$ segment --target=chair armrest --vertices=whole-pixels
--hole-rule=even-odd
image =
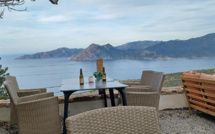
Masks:
[[[32,107],[32,104],[37,104],[35,103],[39,104],[41,103],[45,104],[43,103],[55,100],[58,102],[58,97],[56,96],[48,96],[50,97],[41,98],[35,99],[37,100],[32,100],[21,102],[17,104],[18,108],[19,106],[23,106],[26,105],[24,106],[31,105]],[[35,107],[37,106],[35,105],[34,105]]]
[[[152,92],[152,89],[148,88],[150,87],[141,86],[137,86],[135,87],[126,87],[125,90],[127,92]]]
[[[30,101],[41,99],[49,97],[53,97],[54,95],[54,93],[52,92],[48,93],[42,93],[28,96],[22,97],[21,96],[19,103]]]
[[[158,111],[159,106],[160,94],[157,92],[126,92],[126,94],[127,104],[133,106],[146,106],[155,107]]]
[[[145,95],[159,95],[159,93],[157,92],[127,92],[128,94],[132,94]]]
[[[32,89],[21,89],[21,91],[41,91],[39,92],[43,93],[47,92],[47,89],[45,88],[34,88]]]
[[[140,85],[140,83],[136,83],[128,82],[120,82],[123,84],[130,86],[136,86]]]
[[[17,91],[17,95],[20,97],[29,96],[29,95],[33,95],[41,93],[39,90],[35,90],[29,91],[31,90],[26,91],[20,90],[22,91]]]

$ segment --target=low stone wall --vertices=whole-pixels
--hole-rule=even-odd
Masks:
[[[184,89],[180,86],[176,86],[178,87],[163,87],[161,91],[162,94],[169,94],[167,95],[172,94],[180,94],[184,93]]]
[[[102,95],[98,95],[98,93],[96,90],[95,92],[91,92],[80,94],[76,94],[71,96],[69,100],[69,110],[68,112],[69,116],[77,114],[83,112],[99,108],[103,108],[104,106],[104,99]],[[188,105],[186,101],[186,98],[184,93],[180,91],[182,89],[179,87],[170,87],[166,88],[163,88],[162,90],[162,94],[160,100],[159,110],[170,109],[181,108],[188,107]],[[0,100],[0,121],[9,121],[10,117],[10,101],[9,99],[7,100]],[[64,99],[63,95],[58,97],[60,113],[61,117],[63,117],[64,109]],[[119,101],[118,95],[118,91],[114,91],[115,101],[116,105],[118,105]],[[110,96],[108,91],[106,92],[108,99],[107,98],[108,106],[111,106],[110,100]]]
[[[73,98],[72,96],[70,99],[68,113],[69,116],[73,115],[87,111],[99,108],[103,108],[104,106],[104,100],[103,96],[95,95],[97,96],[86,96]],[[10,100],[3,100],[5,101],[0,101],[0,121],[9,121],[10,119]],[[59,113],[62,118],[64,115],[64,101],[63,96],[60,96],[58,100],[59,100]],[[118,94],[115,94],[115,104],[118,105]],[[108,106],[111,106],[110,98],[107,98],[107,102]]]

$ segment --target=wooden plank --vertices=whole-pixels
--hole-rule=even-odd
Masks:
[[[187,91],[195,93],[200,94],[204,96],[214,97],[215,99],[215,94],[211,94],[204,92],[193,90],[194,89],[185,88],[185,91]]]
[[[189,98],[186,91],[184,87],[183,88],[185,92],[185,94],[189,107],[189,112],[190,116],[192,113],[192,109],[190,105],[191,104],[189,100]]]
[[[196,104],[206,107],[208,106],[206,104],[202,102],[201,104],[201,102],[190,99],[188,100],[193,103],[190,104],[194,103],[195,104]]]
[[[215,116],[215,112],[205,109],[195,105],[191,104],[191,107],[203,112],[207,113],[211,115]]]
[[[192,98],[193,98],[204,101],[204,98],[202,97],[197,96],[189,94],[186,95]]]
[[[215,87],[209,87],[202,85],[192,84],[188,83],[184,83],[182,84],[186,87],[193,87],[201,89],[207,89],[205,90],[215,91]],[[214,86],[215,86],[215,85],[214,84]]]
[[[212,87],[202,86],[202,89],[210,90],[211,91],[215,91],[215,87]],[[215,85],[214,84],[214,86],[215,86]]]
[[[214,106],[207,104],[207,107],[211,109],[215,110],[215,106]]]
[[[205,103],[203,103],[190,99],[189,100],[189,101],[195,104],[197,104],[211,109],[215,110],[215,106]]]
[[[215,84],[215,80],[203,79],[199,78],[195,78],[189,77],[181,76],[181,79],[184,80],[196,82],[210,84]]]
[[[103,59],[98,59],[96,60],[97,64],[97,70],[98,72],[102,72],[103,68]]]
[[[206,99],[202,97],[195,96],[195,95],[188,94],[186,95],[192,98],[200,100],[211,103],[215,104],[215,101],[210,99]]]
[[[182,84],[187,87],[188,86],[192,87],[199,88],[199,89],[203,87],[202,86],[197,84],[184,83]]]

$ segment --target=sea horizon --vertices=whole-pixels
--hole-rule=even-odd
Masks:
[[[96,61],[70,61],[69,57],[61,58],[37,59],[19,60],[14,59],[19,55],[1,55],[2,58],[0,62],[3,67],[7,67],[9,68],[7,72],[11,75],[16,77],[19,84],[20,89],[37,88],[51,88],[48,90],[54,90],[56,95],[63,94],[59,91],[60,89],[61,81],[64,79],[79,78],[80,68],[82,68],[84,76],[85,77],[93,76],[93,74],[96,70]],[[209,69],[215,68],[215,62],[214,64],[215,57],[205,58],[183,58],[164,60],[131,60],[127,59],[111,60],[104,60],[103,63],[105,67],[108,78],[109,77],[116,80],[140,79],[143,70],[150,70],[159,71],[163,72],[167,74],[170,73],[183,72],[192,70]]]

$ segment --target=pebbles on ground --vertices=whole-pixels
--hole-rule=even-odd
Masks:
[[[189,115],[188,109],[180,109],[178,110],[167,110],[159,111],[160,129],[162,134],[215,134],[215,117],[205,113],[195,110],[194,110],[192,115]]]

